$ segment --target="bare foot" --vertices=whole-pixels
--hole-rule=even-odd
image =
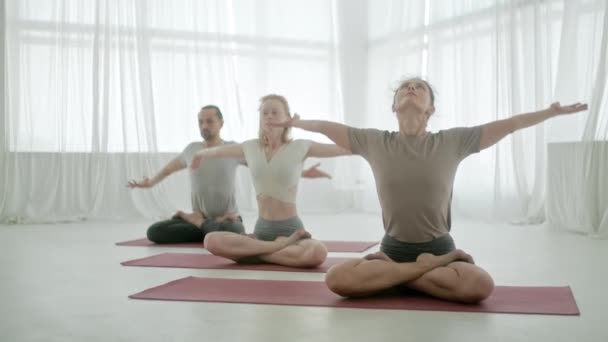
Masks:
[[[416,262],[427,267],[432,268],[440,266],[442,266],[438,256],[436,256],[430,253],[422,253],[420,254],[419,254],[416,260]]]
[[[364,259],[369,260],[383,260],[389,262],[394,262],[394,260],[393,260],[383,252],[382,251],[378,251],[378,252],[367,254],[369,255],[364,256]]]
[[[295,243],[300,240],[305,239],[311,238],[311,234],[304,229],[305,228],[301,228],[292,233],[293,234],[288,237],[289,238],[283,239],[284,246],[287,246]]]
[[[454,251],[455,253],[455,258],[457,258],[453,261],[463,261],[468,263],[475,264],[475,263],[472,256],[469,254],[463,251],[463,250],[458,249]]]
[[[183,211],[178,211],[177,215],[184,220],[198,227],[200,227],[204,221],[204,217],[203,217],[202,213],[196,211],[190,214],[182,212]]]
[[[436,267],[445,266],[452,262],[457,261],[463,261],[473,263],[473,260],[471,256],[465,252],[459,249],[456,249],[444,255],[436,256],[429,253],[424,253],[420,254],[417,258],[417,262],[418,262],[429,267]]]

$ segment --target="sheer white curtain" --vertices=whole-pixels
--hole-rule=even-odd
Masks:
[[[575,96],[584,96],[589,100],[590,108],[584,122],[567,118],[551,128],[558,133],[553,136],[561,136],[567,139],[553,139],[549,145],[549,158],[547,207],[548,223],[553,227],[604,238],[608,237],[608,183],[607,179],[608,169],[608,95],[606,84],[608,69],[608,4],[603,1],[587,1],[580,3],[564,2],[563,38],[560,50],[560,67],[558,73],[555,92],[557,97],[571,99]],[[577,85],[584,85],[577,89],[573,89]]]
[[[424,59],[426,55],[425,34],[425,1],[378,0],[380,1],[367,1],[368,15],[368,57],[366,71],[366,104],[363,118],[353,123],[361,127],[373,127],[382,129],[397,130],[397,121],[391,110],[393,91],[398,84],[399,79],[405,76],[417,76],[424,75],[423,71],[425,64]],[[360,199],[355,204],[359,210],[377,212],[381,210],[377,197],[375,185],[370,167],[361,160],[356,182],[359,188],[358,195]]]
[[[557,99],[565,104],[578,101],[591,103],[590,112],[552,120],[510,136],[491,149],[470,157],[462,163],[455,183],[454,208],[461,215],[485,219],[507,219],[519,222],[537,223],[545,220],[545,209],[547,177],[553,171],[547,169],[547,146],[549,142],[568,141],[580,142],[586,124],[585,138],[606,140],[605,90],[599,86],[605,83],[605,63],[605,46],[600,46],[602,34],[607,35],[604,25],[605,1],[467,0],[406,1],[370,1],[369,76],[367,117],[369,126],[397,129],[396,120],[390,112],[391,88],[400,77],[421,75],[429,80],[436,90],[436,112],[430,122],[430,129],[434,131],[455,126],[474,125],[509,117],[514,114],[542,109]],[[597,165],[598,160],[588,157],[584,169],[597,177],[591,187],[606,186]],[[596,191],[593,206],[606,207],[606,191]],[[368,186],[369,207],[373,205],[374,191]],[[364,167],[364,179],[371,184],[371,174]],[[560,195],[561,206],[571,199]],[[595,147],[595,156],[603,154]]]
[[[3,118],[2,170],[6,176],[1,179],[0,221],[49,221],[96,218],[160,217],[189,207],[189,189],[186,172],[169,178],[151,190],[133,192],[125,187],[127,180],[153,174],[191,141],[200,140],[196,115],[202,104],[217,104],[224,113],[223,138],[240,141],[258,136],[258,97],[268,93],[279,93],[287,97],[293,110],[312,118],[342,120],[338,90],[334,3],[321,0],[309,1],[182,0],[169,2],[158,0],[6,0],[5,92],[6,108]],[[238,201],[244,211],[255,208],[247,172],[243,168],[238,175]],[[328,204],[305,194],[304,199],[312,210]],[[334,184],[318,180],[317,186],[330,194]],[[293,132],[296,137],[318,138],[302,132]]]

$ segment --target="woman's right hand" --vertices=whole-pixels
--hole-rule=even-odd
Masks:
[[[202,164],[204,159],[204,155],[201,153],[204,151],[200,151],[195,154],[192,160],[190,167],[193,170],[198,169],[201,165]]]

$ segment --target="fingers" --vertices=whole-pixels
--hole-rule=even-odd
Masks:
[[[574,113],[586,110],[588,109],[588,105],[586,103],[582,103],[578,102],[573,104],[562,106],[559,102],[555,102],[551,104],[551,107],[555,112],[559,114],[563,114]]]
[[[137,181],[133,180],[132,180],[128,182],[127,187],[131,188],[135,188],[140,186],[140,185]]]
[[[588,104],[576,103],[564,108],[569,112],[577,112],[585,110],[588,108]]]

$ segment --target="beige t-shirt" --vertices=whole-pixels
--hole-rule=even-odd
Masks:
[[[271,197],[286,203],[296,203],[297,190],[302,171],[304,161],[313,141],[297,139],[285,144],[279,149],[268,162],[263,148],[258,139],[252,139],[242,143],[243,151],[253,179],[254,187],[258,196],[263,195]]]
[[[481,126],[463,128],[455,128],[427,134],[421,137],[410,136],[405,138],[398,133],[373,129],[348,129],[352,154],[359,154],[368,161],[372,169],[382,210],[384,227],[387,234],[402,242],[426,242],[450,232],[450,209],[454,179],[459,163],[470,154],[479,152]]]

